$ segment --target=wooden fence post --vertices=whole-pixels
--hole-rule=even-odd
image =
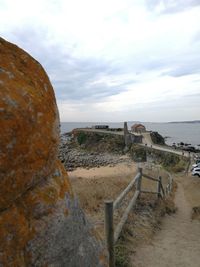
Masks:
[[[140,175],[137,180],[136,189],[136,190],[141,191],[141,187],[142,177],[142,168],[138,168],[138,170],[140,174]]]
[[[109,267],[115,267],[115,263],[114,246],[114,233],[113,216],[113,201],[105,201],[105,233],[107,245],[107,247],[109,255]]]
[[[170,177],[170,184],[169,189],[170,193],[171,193],[173,185],[173,179],[174,178]]]
[[[158,185],[157,189],[158,187],[157,192],[158,192],[157,197],[160,198],[161,196],[161,187],[162,179],[160,175],[159,177],[158,180],[159,178]]]

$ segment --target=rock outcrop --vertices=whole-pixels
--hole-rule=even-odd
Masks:
[[[77,200],[72,191],[67,174],[57,158],[59,139],[59,117],[53,89],[45,72],[39,63],[18,47],[0,38],[0,266],[22,267],[27,266],[54,266],[83,267],[106,266],[107,259],[103,246],[79,207]]]
[[[72,171],[77,168],[81,167],[82,168],[87,168],[87,169],[96,167],[105,166],[113,166],[119,163],[125,162],[130,163],[131,159],[127,157],[122,156],[122,149],[120,149],[123,140],[123,136],[113,136],[107,135],[98,141],[96,138],[97,134],[86,134],[86,138],[87,138],[85,143],[79,146],[75,140],[77,137],[70,139],[67,134],[62,134],[61,137],[59,149],[59,158],[62,163],[67,171]]]
[[[154,144],[165,145],[165,139],[157,132],[151,132],[150,134],[152,141]]]

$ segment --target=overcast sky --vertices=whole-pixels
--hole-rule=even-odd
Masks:
[[[60,113],[61,121],[123,121],[128,120],[157,121],[191,120],[200,119],[200,0],[33,0],[0,0],[0,36],[16,44],[28,52],[42,64],[49,76],[54,88]]]

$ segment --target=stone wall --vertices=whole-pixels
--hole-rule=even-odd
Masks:
[[[39,63],[18,47],[0,38],[0,266],[22,267],[27,266],[52,266],[84,267],[107,266],[107,255],[99,238],[96,234],[79,207],[78,202],[72,191],[67,174],[57,157],[59,140],[59,117],[53,89],[45,72]]]

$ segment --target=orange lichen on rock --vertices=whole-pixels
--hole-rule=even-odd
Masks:
[[[71,189],[67,177],[62,176],[62,168],[57,160],[57,154],[59,139],[59,118],[54,93],[48,77],[39,63],[18,47],[11,44],[0,38],[0,129],[0,209],[1,213],[0,220],[0,248],[2,244],[4,251],[0,263],[4,262],[5,267],[12,261],[12,266],[23,266],[23,256],[21,256],[26,243],[33,238],[34,222],[35,217],[41,215],[41,207],[39,210],[37,205],[43,205],[43,211],[46,215],[50,213],[55,209],[59,202],[64,190],[71,195]],[[56,172],[60,172],[59,176]],[[49,204],[44,205],[45,202]]]
[[[100,259],[98,255],[105,255],[103,248],[92,232],[91,228],[79,206],[77,200],[73,195],[67,174],[57,157],[59,138],[59,117],[53,89],[45,72],[39,63],[18,47],[0,38],[0,266],[16,267],[31,266],[105,266]]]
[[[31,229],[31,227],[25,216],[27,216],[14,204],[10,209],[5,211],[1,213],[0,220],[0,243],[1,253],[0,260],[1,266],[26,266],[26,258],[23,252],[25,246],[29,240],[33,237],[34,233],[34,229]]]
[[[59,140],[59,119],[53,90],[47,75],[37,61],[36,61],[21,49],[1,39],[0,40],[0,126],[0,145],[1,149],[0,154],[0,211],[9,206],[12,202],[44,177],[49,175],[53,171],[56,158],[57,158],[57,148]]]

